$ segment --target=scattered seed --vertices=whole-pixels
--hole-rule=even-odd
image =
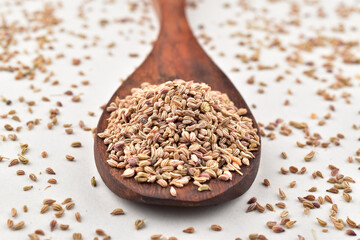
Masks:
[[[353,230],[349,229],[347,231],[346,229],[346,234],[350,236],[356,236],[357,235]]]
[[[249,199],[247,203],[247,204],[251,204],[257,202],[257,198],[255,197],[253,197]]]
[[[277,207],[282,209],[286,208],[286,204],[282,202],[279,202],[275,204]]]
[[[324,227],[328,224],[326,222],[318,218],[316,218],[319,224],[323,227]]]
[[[43,205],[40,211],[41,215],[42,214],[46,213],[49,209],[49,205]]]
[[[65,224],[60,224],[59,226],[61,230],[67,230],[69,227],[69,225]]]
[[[272,227],[273,232],[276,233],[280,233],[285,231],[285,229],[284,229],[280,226],[278,225],[276,225]]]
[[[308,162],[309,161],[311,161],[315,154],[315,153],[316,152],[312,151],[304,157],[304,160]]]
[[[81,222],[81,216],[79,212],[77,212],[76,211],[75,216],[76,221]]]
[[[95,231],[97,235],[101,236],[105,236],[106,234],[104,230],[102,229],[96,229],[96,231]]]
[[[271,204],[267,203],[266,206],[266,208],[270,211],[275,211],[273,206]]]
[[[97,184],[94,176],[91,178],[91,185],[94,187],[96,187]]]
[[[210,226],[211,230],[216,231],[221,231],[222,229],[222,227],[220,225],[215,224],[211,225],[211,228]]]
[[[32,189],[34,187],[32,186],[24,186],[23,189],[24,191],[28,191]]]
[[[50,168],[47,168],[45,169],[46,173],[53,175],[55,175],[56,174],[54,170],[53,169],[49,167]]]
[[[125,214],[123,210],[124,209],[118,208],[114,209],[111,213],[111,215],[124,215]]]
[[[270,186],[270,183],[268,179],[264,179],[263,184],[263,185],[267,187]]]
[[[11,211],[11,215],[13,218],[17,216],[17,210],[14,208],[12,208]]]
[[[66,155],[65,157],[68,161],[72,161],[76,158],[70,155]]]
[[[156,234],[154,235],[153,235],[149,238],[152,240],[160,240],[162,238],[162,234]]]
[[[75,205],[75,203],[73,202],[71,202],[65,205],[66,210],[71,210]]]
[[[44,205],[51,205],[57,201],[53,199],[44,199],[43,202]]]
[[[144,228],[145,224],[145,219],[138,219],[136,220],[134,226],[135,224],[135,229],[138,230]]]
[[[43,158],[46,158],[48,155],[49,154],[45,151],[44,150],[41,154],[42,159]]]
[[[185,233],[194,233],[194,231],[195,231],[193,227],[189,227],[185,229],[182,231]]]
[[[71,142],[71,147],[77,148],[82,146],[81,142],[73,142],[72,144]]]
[[[297,221],[289,221],[287,222],[286,222],[285,226],[289,229],[293,227],[296,222]]]
[[[73,240],[82,240],[82,234],[80,233],[73,233]]]
[[[282,200],[284,200],[286,197],[286,195],[280,187],[279,190],[279,195]]]
[[[66,204],[72,201],[72,198],[67,198],[60,204]]]
[[[19,230],[23,228],[24,228],[25,224],[25,222],[24,221],[20,221],[20,222],[16,224],[11,227],[12,230]],[[8,225],[9,227],[9,223],[8,221]]]
[[[57,222],[54,218],[50,223],[50,231],[52,232],[55,228],[57,224]]]

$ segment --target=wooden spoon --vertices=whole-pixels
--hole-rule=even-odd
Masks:
[[[193,80],[206,83],[214,90],[218,90],[227,94],[237,107],[245,108],[249,111],[245,115],[253,120],[254,127],[259,128],[250,110],[241,95],[227,77],[204,52],[192,33],[185,16],[185,0],[155,0],[154,4],[160,16],[161,28],[158,38],[151,52],[141,65],[116,91],[109,101],[107,107],[118,95],[121,99],[130,94],[131,89],[140,86],[144,81],[153,84],[160,84],[166,81],[176,79]],[[211,191],[198,192],[196,187],[191,182],[182,188],[176,188],[177,198],[170,195],[169,187],[163,188],[157,184],[139,183],[132,178],[123,178],[121,175],[123,171],[109,166],[106,161],[108,155],[107,148],[102,139],[96,136],[94,149],[96,166],[104,182],[114,193],[123,198],[149,204],[176,206],[203,206],[216,204],[233,199],[243,194],[252,184],[256,176],[259,167],[261,147],[254,153],[255,159],[250,160],[250,166],[241,168],[243,177],[234,171],[232,180],[226,182],[212,179],[209,184]],[[99,121],[96,131],[99,133],[105,130],[109,113],[104,111]]]

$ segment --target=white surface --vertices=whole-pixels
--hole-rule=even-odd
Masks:
[[[359,132],[352,129],[352,124],[360,124],[359,105],[360,101],[359,82],[355,75],[360,73],[358,65],[344,65],[338,58],[334,70],[336,74],[341,68],[346,76],[351,77],[354,87],[330,91],[338,96],[335,102],[324,101],[316,92],[334,82],[334,75],[323,72],[321,54],[331,54],[331,47],[318,49],[311,53],[301,53],[305,61],[314,61],[320,78],[328,79],[327,83],[313,80],[304,76],[302,72],[311,68],[301,65],[292,69],[284,60],[293,50],[288,43],[299,41],[299,33],[309,37],[316,36],[314,29],[327,28],[342,23],[349,29],[360,21],[360,14],[354,14],[346,20],[336,17],[335,8],[340,2],[335,1],[321,1],[321,5],[329,16],[321,21],[316,16],[317,5],[305,7],[301,1],[301,16],[308,14],[308,18],[302,17],[302,27],[285,27],[291,34],[276,34],[287,48],[285,52],[263,48],[260,55],[260,63],[267,65],[279,64],[279,69],[266,71],[257,71],[257,63],[244,64],[233,56],[238,53],[249,55],[253,52],[247,47],[239,47],[238,41],[246,41],[245,37],[229,37],[239,31],[245,34],[250,33],[246,28],[246,21],[263,16],[262,8],[268,8],[267,17],[278,23],[289,19],[290,4],[286,2],[271,4],[266,1],[251,1],[254,11],[243,12],[236,1],[229,1],[231,8],[223,8],[223,1],[201,1],[197,9],[187,9],[189,22],[197,36],[203,32],[212,37],[211,42],[204,47],[209,54],[233,81],[249,105],[257,104],[253,112],[258,121],[266,124],[281,117],[287,123],[291,120],[308,122],[311,132],[319,132],[325,140],[341,132],[346,136],[339,147],[331,145],[328,149],[316,148],[316,157],[307,164],[302,158],[313,149],[309,146],[302,149],[296,147],[296,141],[306,142],[301,131],[293,129],[291,136],[285,138],[276,131],[277,139],[272,141],[262,137],[262,156],[259,172],[253,186],[242,197],[218,206],[204,208],[180,209],[142,205],[118,198],[103,184],[95,166],[93,156],[93,141],[90,132],[85,132],[78,127],[79,120],[83,120],[87,126],[95,127],[101,112],[99,107],[106,102],[120,83],[119,78],[125,79],[143,60],[151,48],[149,43],[156,38],[158,26],[152,7],[145,15],[151,19],[143,25],[137,24],[142,15],[142,3],[137,11],[130,12],[126,1],[116,1],[110,5],[107,1],[91,1],[84,5],[86,20],[77,19],[77,10],[81,2],[65,0],[62,9],[56,10],[55,15],[63,19],[62,23],[54,28],[54,50],[40,51],[44,56],[53,58],[57,53],[65,53],[65,59],[55,59],[47,69],[55,74],[52,80],[60,80],[60,86],[54,86],[43,82],[44,74],[37,73],[34,81],[23,80],[15,81],[12,73],[0,72],[0,95],[12,100],[11,107],[0,102],[0,115],[14,108],[23,122],[18,123],[10,119],[0,119],[0,134],[9,134],[2,128],[5,123],[24,127],[17,141],[0,142],[0,155],[15,158],[19,152],[19,142],[29,144],[29,165],[19,165],[9,168],[7,159],[0,163],[0,239],[27,239],[27,234],[42,228],[46,233],[46,238],[57,239],[71,239],[72,232],[82,232],[84,239],[94,239],[96,228],[101,228],[114,239],[149,239],[150,235],[160,233],[167,237],[175,235],[179,239],[234,239],[238,236],[246,240],[250,233],[264,234],[270,239],[297,239],[297,233],[308,239],[313,239],[312,228],[318,239],[346,239],[345,232],[336,230],[328,219],[331,205],[327,203],[305,215],[297,197],[309,194],[306,190],[313,186],[318,186],[315,196],[324,195],[331,185],[325,181],[331,175],[326,165],[333,164],[340,167],[340,172],[359,181],[359,163],[355,162],[351,164],[346,161],[348,156],[354,156],[359,146]],[[248,198],[255,196],[262,205],[281,201],[277,193],[280,186],[287,194],[286,202],[290,218],[297,221],[294,227],[281,234],[275,234],[264,225],[271,220],[279,221],[281,210],[245,213]],[[69,231],[62,231],[58,228],[52,233],[49,229],[49,222],[55,218],[52,210],[43,215],[39,213],[44,198],[53,198],[60,202],[71,196],[76,204],[74,209],[66,212],[62,218],[57,219],[59,223],[70,224]],[[360,224],[360,200],[358,183],[350,184],[353,188],[351,204],[343,201],[341,194],[329,194],[339,206],[338,217],[344,219],[348,216]],[[0,10],[10,24],[14,19],[23,23],[22,8],[31,11],[41,8],[43,1],[34,1],[16,6],[12,0],[10,6],[4,7],[6,1],[1,1]],[[21,53],[14,59],[29,64],[34,57],[35,38],[46,32],[28,33],[34,39],[26,42],[22,39],[28,34],[17,35],[18,45],[12,48],[21,51],[26,48],[30,53],[28,57]],[[48,110],[55,107],[56,101],[61,101],[64,106],[60,108],[59,123],[52,131],[47,130]],[[19,214],[13,221],[25,220],[26,226],[23,230],[15,232],[7,229],[6,224],[12,207],[18,209]],[[292,166],[305,167],[309,170],[303,175],[293,174],[283,175],[279,173],[280,168]],[[45,190],[49,176],[43,170],[51,166],[56,172],[57,185]],[[316,124],[328,111],[329,104],[336,106],[336,111],[322,128]],[[252,30],[254,48],[258,45],[257,40],[269,43],[265,38],[267,33]],[[32,115],[27,112],[27,106],[17,100],[19,96],[24,96],[26,100],[36,100]],[[359,30],[336,35],[347,41],[358,40]],[[71,103],[71,98],[61,94],[70,89],[76,94],[82,93],[80,103]],[[31,131],[27,131],[25,122],[41,117],[41,124]],[[136,232],[133,225],[137,218],[146,218],[146,228]],[[316,216],[327,221],[329,232],[324,234],[316,221]],[[61,124],[65,123],[73,123],[74,135],[66,135]],[[113,23],[115,18],[132,17],[136,22],[121,24]],[[111,216],[109,212],[118,207],[124,208],[125,216]],[[351,104],[346,104],[340,95],[344,91],[351,92]],[[312,180],[311,173],[316,170],[321,170],[325,178]],[[95,35],[100,37],[97,47],[83,48],[84,43],[91,45]],[[211,223],[223,226],[223,231],[215,232],[208,230]],[[267,83],[264,94],[257,94],[260,80]],[[70,35],[69,31],[86,34],[88,38],[84,40]],[[81,141],[84,147],[77,149],[69,148],[72,141]],[[99,28],[99,19],[107,18],[110,23],[104,28]],[[196,232],[192,234],[186,234],[181,231],[192,225]],[[72,58],[82,58],[81,66],[71,65]],[[246,80],[254,74],[256,81],[254,85],[246,85]],[[271,187],[265,188],[261,183],[265,177],[271,181]],[[27,176],[32,172],[38,176],[38,182],[34,183]],[[89,184],[92,176],[96,177],[98,185],[95,189]],[[75,156],[77,161],[71,162],[65,160],[66,153]],[[82,223],[75,222],[74,215],[78,211],[82,216]],[[34,185],[34,189],[27,192],[21,191],[24,185]],[[291,190],[288,185],[291,180],[297,180],[297,186]],[[225,25],[228,19],[238,21],[236,26]],[[25,176],[16,176],[18,168],[27,171]],[[79,83],[87,78],[92,83],[88,86],[83,86]],[[30,84],[42,90],[36,94],[29,88]],[[46,149],[49,158],[42,159],[39,154]],[[310,113],[317,113],[319,120],[310,120]],[[280,73],[285,79],[279,83],[274,80]],[[139,58],[129,58],[128,53],[139,53]],[[288,155],[287,161],[279,157],[284,150]],[[115,41],[116,47],[109,50],[106,45]],[[41,102],[43,96],[51,97],[51,102]],[[25,203],[30,210],[23,214],[22,207]],[[290,99],[290,106],[283,106],[285,99]],[[88,116],[87,111],[95,111],[95,117]],[[359,1],[346,1],[347,5],[354,2],[359,8]],[[204,24],[205,30],[198,30],[198,24]],[[289,88],[294,92],[292,96],[285,94]],[[230,72],[233,67],[239,68],[241,72]],[[70,84],[79,84],[79,88],[71,89]],[[296,77],[304,82],[300,85],[295,83]],[[91,55],[92,60],[83,60],[86,55]],[[291,76],[284,73],[285,69],[291,70]],[[85,71],[85,76],[79,76],[79,70]],[[84,23],[88,24],[88,29],[81,28]],[[140,44],[139,40],[146,40],[146,45]],[[335,33],[324,31],[329,37]],[[220,52],[225,52],[225,57],[218,56]],[[65,46],[69,43],[73,44],[72,49]],[[246,70],[249,65],[255,67],[251,70]],[[154,30],[149,29],[151,24],[155,26]],[[58,31],[64,27],[64,34]],[[110,50],[114,56],[107,55]]]

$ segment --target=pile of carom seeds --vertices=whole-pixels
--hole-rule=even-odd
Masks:
[[[109,156],[107,161],[110,166],[121,169],[125,169],[121,176],[128,178],[132,177],[138,182],[156,183],[163,187],[169,186],[182,187],[192,179],[199,191],[211,190],[207,183],[211,178],[227,181],[232,179],[232,170],[241,174],[241,165],[249,165],[254,156],[252,152],[257,151],[259,144],[259,137],[251,119],[245,116],[247,110],[243,108],[238,109],[226,94],[211,90],[210,86],[204,83],[189,82],[177,79],[158,85],[142,84],[141,88],[132,88],[132,94],[122,99],[118,98],[107,107],[107,111],[111,112],[105,132],[98,133],[99,138],[104,138],[104,142],[108,147]],[[170,192],[172,196],[176,196],[176,190],[172,187]]]

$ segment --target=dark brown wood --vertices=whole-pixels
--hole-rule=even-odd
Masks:
[[[205,53],[193,35],[186,19],[184,5],[185,0],[156,0],[157,8],[160,13],[161,30],[152,51],[141,65],[116,91],[109,101],[108,106],[118,95],[121,99],[130,94],[130,90],[135,87],[139,87],[142,82],[149,82],[153,84],[158,84],[175,79],[193,80],[197,82],[204,82],[211,86],[213,90],[218,90],[227,94],[237,107],[248,108],[247,116],[253,119],[254,125],[259,128],[250,110],[241,95],[227,77]],[[138,183],[133,179],[126,179],[120,176],[123,171],[107,165],[107,148],[100,138],[96,136],[94,149],[96,165],[103,180],[110,189],[119,196],[130,200],[150,204],[174,206],[203,206],[216,204],[233,199],[243,194],[252,184],[256,176],[259,167],[261,147],[254,154],[256,158],[252,160],[250,167],[242,167],[243,176],[233,172],[233,180],[226,182],[215,180],[211,180],[209,184],[213,191],[198,192],[196,186],[190,183],[183,188],[177,188],[177,198],[172,197],[169,192],[169,188],[162,188],[156,184]],[[104,111],[97,126],[97,132],[103,132],[107,125],[108,112]]]

